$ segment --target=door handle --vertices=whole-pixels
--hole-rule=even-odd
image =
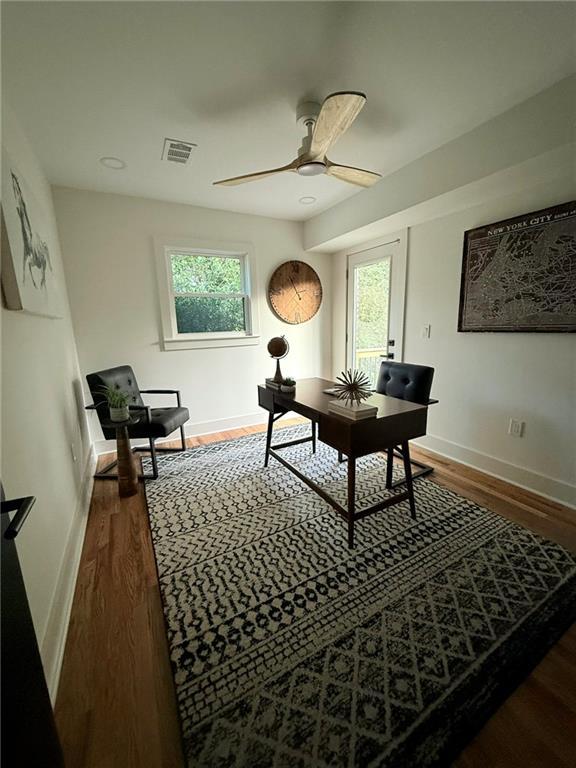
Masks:
[[[9,539],[13,539],[17,536],[36,501],[36,497],[30,496],[1,502],[1,514],[17,511],[15,515],[12,519],[4,532],[4,538]]]

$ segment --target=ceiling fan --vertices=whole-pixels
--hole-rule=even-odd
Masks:
[[[302,176],[313,176],[325,174],[361,187],[370,187],[382,177],[379,173],[334,163],[327,158],[327,153],[343,133],[348,130],[366,102],[366,96],[358,92],[337,92],[328,96],[321,105],[314,102],[306,102],[300,105],[297,112],[297,122],[306,128],[307,133],[298,152],[298,157],[287,165],[272,169],[217,181],[212,184],[219,186],[231,186],[261,179],[284,172],[295,172]]]

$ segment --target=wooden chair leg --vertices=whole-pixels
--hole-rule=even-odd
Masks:
[[[401,446],[406,480],[406,485],[409,496],[409,501],[412,519],[416,520],[416,511],[413,487],[413,482],[411,464],[410,459],[409,446],[408,442],[404,442]]]

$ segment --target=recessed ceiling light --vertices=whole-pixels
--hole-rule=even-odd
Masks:
[[[100,157],[100,163],[107,168],[117,170],[121,170],[126,168],[126,163],[122,160],[118,158],[114,157]]]
[[[310,205],[316,202],[317,198],[316,198],[312,196],[304,196],[299,199],[299,202],[304,205]]]

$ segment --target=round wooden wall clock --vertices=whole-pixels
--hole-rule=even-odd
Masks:
[[[268,295],[271,306],[279,318],[290,324],[297,324],[305,322],[313,317],[317,313],[322,301],[322,287],[319,277],[313,268],[304,262],[295,260],[283,263],[275,270],[270,279],[268,289]]]

